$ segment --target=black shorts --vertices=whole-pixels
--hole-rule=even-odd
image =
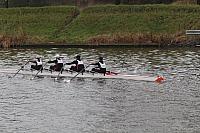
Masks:
[[[49,69],[56,71],[61,71],[62,67],[63,69],[63,64],[57,64],[49,67],[51,68]]]
[[[72,70],[78,72],[85,72],[84,65],[79,65],[78,67],[76,66],[71,66],[70,70]]]
[[[104,73],[105,75],[106,71],[106,68],[93,68],[92,71],[99,73]]]
[[[35,70],[40,70],[41,69],[42,71],[42,68],[43,70],[42,65],[31,65],[31,68]]]

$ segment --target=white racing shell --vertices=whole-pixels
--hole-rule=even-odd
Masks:
[[[123,79],[128,80],[145,81],[156,82],[160,81],[162,82],[166,80],[166,79],[163,78],[161,81],[161,77],[147,76],[136,75],[124,74],[126,73],[120,74],[121,73],[117,74],[111,74],[107,75],[106,73],[106,75],[97,73],[93,74],[89,73],[84,73],[83,75],[81,74],[76,77],[79,78],[92,78],[97,79],[95,78],[100,79]],[[57,77],[57,76],[59,72],[55,72],[51,73],[48,71],[43,71],[43,72],[38,74],[38,76],[44,76]],[[78,74],[75,71],[74,73],[68,72],[62,72],[64,73],[60,74],[60,77],[67,77],[65,78],[73,77]],[[0,69],[0,73],[14,74],[18,71],[15,69]],[[22,70],[17,74],[28,75],[34,75],[38,72],[36,71]]]

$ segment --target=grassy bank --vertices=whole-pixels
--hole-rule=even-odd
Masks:
[[[79,17],[68,26],[71,27],[67,29],[59,35],[59,39],[67,40],[71,42],[75,42],[96,43],[96,44],[103,43],[103,44],[110,43],[137,43],[142,44],[147,42],[150,43],[162,43],[166,44],[171,43],[182,42],[186,41],[185,32],[186,29],[200,29],[200,7],[194,5],[188,6],[166,5],[156,5],[120,6],[110,6],[101,6],[91,7],[86,9],[82,11]]]
[[[112,5],[103,6],[101,5],[87,8],[79,12],[75,7],[54,7],[32,8],[0,9],[0,38],[9,36],[17,38],[24,38],[25,41],[29,43],[46,43],[50,42],[70,44],[92,44],[96,45],[103,44],[117,44],[121,43],[125,44],[129,43],[130,45],[137,44],[154,44],[163,45],[189,42],[189,38],[185,36],[185,30],[190,29],[200,29],[200,6],[194,5],[131,5],[133,6],[122,5],[118,6]]]
[[[23,43],[32,43],[36,44],[45,43],[53,41],[57,38],[57,33],[61,32],[65,27],[67,25],[79,14],[79,11],[74,7],[64,7],[60,6],[62,7],[51,7],[29,8],[16,8],[4,9],[0,9],[0,40],[4,47],[9,47],[9,45],[17,45]]]

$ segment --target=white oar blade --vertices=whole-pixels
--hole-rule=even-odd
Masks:
[[[71,80],[66,80],[63,82],[70,83]]]

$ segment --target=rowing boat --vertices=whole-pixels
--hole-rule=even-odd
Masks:
[[[104,75],[105,74],[94,73],[86,72],[82,74],[80,74],[76,77],[79,78],[85,78],[102,79],[122,79],[129,80],[142,81],[155,82],[155,81],[159,82],[165,80],[163,79],[159,79],[160,77],[147,76],[127,74],[121,74],[111,73]],[[60,73],[58,72],[52,72],[45,70],[43,70],[43,72],[38,74],[38,76],[43,76],[58,77],[56,76]],[[68,78],[74,77],[77,73],[78,72],[73,72],[63,71],[63,73],[59,75],[61,76],[59,77]],[[24,75],[30,75],[34,76],[38,71],[22,70],[17,74]],[[0,69],[0,73],[9,74],[14,74],[18,71],[15,69]]]

